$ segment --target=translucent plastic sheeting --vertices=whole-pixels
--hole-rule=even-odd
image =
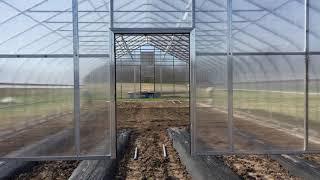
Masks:
[[[233,13],[232,16],[233,44],[233,52],[272,52],[295,51],[304,51],[304,26],[305,18],[304,4],[298,1],[289,0],[273,0],[269,1],[247,0],[234,0],[232,6]]]
[[[109,5],[110,7],[109,1],[95,0],[78,0],[78,15],[79,21],[78,25],[79,33],[79,50],[81,54],[109,54],[109,34],[110,20]]]
[[[109,59],[107,58],[80,58],[80,102],[81,106],[80,110],[81,114],[80,121],[80,147],[81,155],[110,155],[110,141],[111,137],[110,124],[111,123],[110,116],[110,107],[112,102],[111,99],[110,88]]]
[[[206,67],[206,69],[196,69],[196,86],[197,84],[196,95],[197,100],[196,103],[196,120],[194,130],[194,134],[196,138],[194,143],[196,152],[211,152],[215,151],[219,152],[224,151],[228,151],[230,146],[229,145],[228,120],[227,115],[227,94],[226,73],[227,63],[225,56],[203,56],[197,58],[196,66]]]
[[[320,150],[319,143],[320,145],[320,136],[319,132],[320,128],[320,98],[320,71],[319,73],[320,65],[320,56],[316,55],[310,57],[310,61],[309,80],[309,131],[309,148],[312,150]]]
[[[310,29],[310,41],[309,39],[310,47],[310,51],[320,51],[320,25],[318,22],[320,18],[320,1],[316,0],[310,0],[310,13],[309,17]]]
[[[317,22],[320,13],[318,1],[310,0],[309,15],[310,24],[304,24],[306,20],[305,1],[285,1],[233,0],[229,10],[233,14],[228,27],[228,1],[212,0],[214,1],[196,1],[196,58],[195,62],[196,82],[197,87],[196,92],[195,125],[195,153],[204,154],[227,152],[236,153],[269,153],[290,152],[319,150],[317,127],[317,83],[319,79],[317,75],[318,59],[317,55],[310,55],[309,68],[310,80],[306,81],[306,67],[304,51],[309,50],[313,53],[319,50],[319,26]],[[305,82],[309,83],[309,107],[305,104]],[[222,59],[221,53],[229,54],[231,63],[227,72],[227,58]],[[220,88],[224,94],[216,95],[218,82],[223,82],[224,88]],[[304,126],[306,112],[309,108],[309,127]],[[203,110],[220,112],[223,116],[213,115]],[[304,133],[308,131],[309,139],[308,143]],[[306,25],[311,29],[306,36]],[[212,21],[207,23],[201,23],[201,20]],[[230,51],[226,48],[229,42]],[[293,51],[298,55],[290,55]],[[230,37],[228,33],[231,28]],[[310,49],[306,46],[307,42]]]
[[[195,38],[196,44],[196,52],[219,52],[225,53],[227,49],[227,35],[226,37],[227,31],[227,11],[226,7],[227,1],[223,0],[214,0],[208,1],[204,0],[195,1],[196,12],[195,12],[196,40]]]
[[[1,14],[0,23],[1,32],[0,37],[0,54],[6,54],[65,54],[72,53],[72,14],[71,1],[59,0],[33,0],[29,1],[23,0],[17,1],[1,1],[0,6],[0,10]],[[59,21],[65,21],[63,23]]]
[[[234,150],[239,152],[244,151],[256,152],[289,150],[294,151],[303,150],[304,146],[304,61],[304,56],[233,56],[234,66],[233,97],[234,114],[233,117],[233,134]]]
[[[150,28],[187,27],[191,27],[191,23],[192,15],[191,10],[192,6],[191,1],[176,0],[174,1],[168,0],[164,0],[160,1],[154,0],[118,0],[114,2],[114,27],[121,28]]]
[[[54,59],[50,58],[40,59],[42,58],[34,58],[32,59],[0,59],[0,65],[3,69],[0,73],[0,152],[0,156],[5,158],[51,156],[75,156],[74,136],[73,105],[73,59],[69,58]]]

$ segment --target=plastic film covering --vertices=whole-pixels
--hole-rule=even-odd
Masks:
[[[196,1],[195,26],[196,24],[195,37],[196,57],[194,66],[195,70],[195,82],[196,86],[195,105],[197,107],[192,107],[195,115],[193,133],[194,139],[193,144],[195,154],[196,153],[225,152],[230,150],[230,137],[228,117],[228,96],[227,73],[227,56],[217,54],[219,53],[227,53],[227,35],[228,29],[227,18],[227,1],[221,0],[216,0],[212,1]]]
[[[320,66],[320,55],[311,55],[309,62],[309,94],[308,98],[309,102],[309,111],[308,109],[309,117],[309,121],[308,125],[309,129],[309,149],[312,150],[319,151],[320,147],[314,145],[320,143],[319,129],[320,115],[320,74],[319,70]],[[310,51],[320,51],[320,26],[317,22],[320,17],[320,2],[315,0],[310,0],[310,29],[312,33],[310,35]]]
[[[110,59],[109,29],[110,25],[110,3],[105,1],[97,0],[84,1],[78,0],[78,31],[79,51],[80,55],[85,53],[86,57],[79,57],[79,64],[80,110],[79,131],[79,137],[77,140],[79,145],[78,149],[81,156],[111,156],[111,134],[112,136],[111,127],[112,129],[111,122],[112,105],[114,102],[111,93],[111,88],[113,88],[110,81],[112,72]]]
[[[228,120],[227,113],[228,105],[227,96],[228,96],[226,79],[227,67],[227,62],[225,56],[203,56],[197,58],[196,66],[207,67],[206,69],[196,69],[197,84],[196,95],[197,100],[196,109],[196,131],[194,132],[196,137],[195,144],[197,152],[209,152],[214,151],[221,152],[229,150],[229,141],[230,141],[228,129]]]
[[[212,1],[195,1],[196,5],[195,19],[196,59],[194,64],[196,89],[195,103],[197,107],[192,107],[195,112],[193,133],[194,145],[194,154],[248,153],[266,153],[301,152],[318,151],[320,143],[318,132],[318,126],[319,116],[317,111],[319,102],[317,89],[319,76],[318,70],[319,38],[319,27],[318,18],[320,14],[318,1],[310,0],[308,9],[304,1],[273,1],[239,0],[225,1],[216,0]],[[210,19],[213,23],[201,23],[205,18]],[[310,21],[305,21],[308,16]],[[233,63],[228,63],[228,58]]]
[[[318,144],[320,144],[320,140],[319,129],[320,114],[319,110],[320,106],[320,75],[319,71],[320,65],[320,58],[318,55],[310,56],[309,82],[309,112],[308,110],[309,116],[309,146],[310,150],[319,150],[320,148]]]
[[[9,158],[47,156],[75,155],[74,140],[73,105],[73,60],[70,58],[53,59],[49,58],[16,59],[0,59],[0,64],[3,69],[0,73],[0,120],[0,125],[1,129],[0,138],[0,151],[1,157]],[[60,148],[55,148],[58,144]]]
[[[281,153],[319,151],[319,80],[320,28],[320,2],[316,0],[179,0],[115,0],[111,1],[95,0],[1,0],[0,6],[0,158],[32,158],[37,157],[48,158],[68,158],[110,155],[110,144],[115,145],[116,138],[110,139],[110,134],[115,138],[114,126],[114,71],[117,75],[116,93],[119,98],[132,98],[132,92],[152,91],[160,93],[162,98],[181,97],[189,97],[189,90],[196,93],[191,102],[192,120],[193,152],[200,154],[247,153]],[[112,38],[109,28],[129,28],[147,28],[158,33],[163,30],[166,34],[118,34]],[[188,34],[179,34],[179,28],[186,32],[191,26],[195,35],[192,39],[192,56],[192,84],[188,84],[190,39]],[[115,72],[109,65],[115,59],[116,68]],[[110,47],[111,42],[115,45],[115,58]],[[175,32],[168,33],[170,29]]]
[[[309,0],[310,7],[309,10],[309,26],[310,30],[309,37],[310,38],[309,43],[310,49],[308,49],[312,52],[313,51],[320,51],[320,25],[318,22],[318,21],[320,17],[320,2],[316,0]]]
[[[109,3],[98,0],[87,1],[83,0],[76,1],[56,0],[21,0],[17,1],[0,1],[1,16],[0,21],[0,144],[0,159],[24,158],[32,160],[45,159],[74,159],[81,156],[89,159],[93,156],[105,157],[110,155],[110,107],[112,103],[110,92],[110,86],[109,31]],[[86,58],[79,58],[79,54],[85,54]],[[78,86],[80,90],[79,96],[78,92]]]
[[[192,5],[192,1],[176,0],[175,1],[169,0],[160,0],[162,1],[154,0],[141,0],[137,1],[125,0],[118,0],[114,2],[114,27],[119,28],[154,28],[187,27],[191,27],[191,23],[192,15],[191,11]]]
[[[80,58],[80,102],[81,106],[80,129],[80,145],[81,155],[110,155],[110,132],[110,108],[111,104],[110,85],[110,78],[108,64],[110,63],[108,58]]]
[[[250,151],[255,152],[292,150],[293,151],[302,151],[304,147],[304,139],[303,137],[304,129],[304,57],[303,56],[234,56],[233,60],[234,64],[233,103],[234,111],[233,121],[234,151]]]
[[[0,23],[1,32],[0,41],[0,54],[64,54],[72,53],[72,6],[71,1],[59,0],[32,0],[30,1],[20,0],[18,1],[2,1],[0,4],[0,10],[1,14]]]

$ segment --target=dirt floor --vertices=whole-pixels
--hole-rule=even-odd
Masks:
[[[30,172],[22,173],[13,178],[13,179],[18,180],[64,180],[68,179],[71,175],[73,171],[77,166],[79,163],[79,161],[51,161],[47,162],[40,162],[35,166],[34,166]]]
[[[169,101],[165,102],[122,102],[118,104],[118,128],[132,128],[134,131],[127,153],[120,163],[117,175],[117,179],[163,179],[167,178],[178,179],[190,179],[190,174],[189,176],[184,167],[180,162],[176,153],[165,131],[169,127],[189,127],[189,111],[187,102],[176,103]],[[267,156],[259,155],[244,155],[240,156],[221,156],[221,160],[240,176],[244,179],[300,179],[302,178],[290,176],[287,170],[282,167],[279,163],[271,159]],[[168,150],[169,158],[165,160],[162,156],[161,144],[165,144]],[[133,160],[135,147],[138,147],[139,153],[139,160]]]
[[[303,178],[296,177],[289,175],[289,172],[281,166],[278,162],[271,159],[266,155],[233,155],[229,156],[223,156],[223,161],[235,172],[241,177],[244,179],[290,179],[294,180],[298,179],[302,179]]]
[[[129,101],[120,101],[117,105],[117,130],[129,128],[133,130],[128,147],[123,158],[120,160],[115,179],[192,179],[180,161],[178,154],[173,148],[172,143],[167,135],[166,130],[169,127],[189,127],[189,102],[185,101],[141,101],[137,102]],[[221,156],[221,160],[240,176],[244,179],[300,179],[302,178],[290,176],[287,170],[282,167],[279,163],[271,159],[267,156],[259,155],[249,155],[233,156]],[[29,172],[18,175],[13,179],[32,179],[36,180],[67,179],[79,162],[71,161],[57,161],[55,162],[44,162],[37,165]],[[103,133],[104,126],[98,134],[91,133],[86,140],[88,148],[94,146],[95,142],[93,144],[89,143],[90,139],[94,139]],[[303,158],[320,164],[320,155],[303,155]],[[163,143],[166,147],[168,157],[164,159],[162,148]],[[138,147],[138,160],[133,160],[135,147]],[[83,134],[89,134],[93,131],[88,132],[84,130]],[[225,134],[217,134],[221,138]],[[103,120],[98,117],[98,121]]]
[[[166,132],[167,127],[185,127],[189,125],[189,117],[188,102],[172,101],[166,101],[164,102],[122,102],[118,103],[117,110],[118,129],[127,128],[131,128],[133,131],[128,148],[122,160],[120,161],[116,179],[191,179],[184,166],[180,161],[178,154],[174,149],[170,140]],[[168,156],[164,159],[162,146],[165,145]],[[138,149],[138,159],[134,161],[134,153],[136,146]]]
[[[302,158],[312,162],[313,163],[318,167],[316,168],[320,168],[320,154],[304,154],[299,157]]]

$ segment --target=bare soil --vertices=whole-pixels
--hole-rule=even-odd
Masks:
[[[233,155],[229,156],[223,156],[223,159],[226,165],[228,166],[241,177],[244,179],[287,179],[296,180],[301,179],[303,178],[296,177],[289,175],[289,172],[281,166],[278,162],[271,159],[266,155]]]
[[[189,106],[188,102],[172,101],[167,101],[163,102],[159,101],[160,102],[119,102],[117,108],[117,113],[118,129],[129,128],[133,130],[129,145],[124,156],[120,161],[117,174],[115,179],[192,179],[181,162],[178,155],[172,145],[172,143],[167,135],[166,130],[169,127],[187,127],[189,124]],[[135,147],[138,147],[138,160],[133,160]],[[162,147],[163,143],[165,145],[168,156],[164,159]]]
[[[302,158],[306,160],[314,163],[317,167],[318,168],[320,168],[320,154],[304,154],[299,157]]]
[[[13,178],[13,179],[18,180],[64,180],[68,179],[71,175],[74,169],[78,166],[79,162],[80,161],[50,161],[46,162],[40,162],[35,166],[32,169],[32,171],[20,174]]]
[[[118,122],[118,129],[125,128],[130,128],[134,129],[134,133],[130,142],[127,152],[121,161],[119,166],[119,170],[117,174],[117,179],[190,179],[190,177],[181,163],[177,154],[173,148],[171,143],[167,136],[165,129],[169,127],[189,127],[189,111],[187,101],[180,104],[175,104],[168,101],[166,102],[123,102],[118,104],[118,110],[117,114]],[[252,155],[232,156],[220,156],[222,161],[243,179],[302,179],[293,176],[277,162],[264,155]],[[161,147],[163,143],[167,145],[169,157],[167,160],[162,157],[162,151]],[[139,148],[139,160],[133,160],[135,147]],[[219,138],[224,136],[223,131],[214,138]]]
[[[130,138],[129,144],[124,156],[119,163],[115,179],[192,179],[186,170],[166,133],[166,129],[170,127],[184,127],[189,128],[189,103],[185,101],[165,101],[135,102],[129,101],[127,102],[118,102],[117,107],[117,130],[132,128],[133,132]],[[285,169],[277,162],[264,155],[230,155],[226,156],[220,156],[224,163],[240,176],[244,179],[302,179],[298,177],[290,176],[287,170]],[[36,180],[45,179],[68,179],[72,172],[79,162],[75,161],[52,161],[40,163],[36,166],[30,172],[18,175],[13,179],[32,179]],[[86,141],[87,151],[98,142],[89,143],[90,139],[94,139],[99,136],[106,127],[104,126],[100,127],[96,124],[90,126],[90,128],[83,129],[82,133],[88,137]],[[221,147],[223,147],[225,140],[220,138],[226,137],[223,131],[215,131],[214,137],[210,138],[221,141]],[[320,155],[303,155],[302,157],[306,159],[320,164]],[[163,143],[166,147],[168,157],[164,159],[162,148]],[[138,159],[133,161],[134,151],[135,147],[138,147]],[[92,128],[100,130],[98,134],[85,130]],[[104,118],[101,118],[106,114],[102,114],[97,122],[102,122]],[[238,126],[239,130],[247,131],[243,126]],[[260,129],[263,127],[253,127],[253,122],[250,129]],[[56,131],[64,126],[61,124],[53,126],[58,127]],[[6,147],[9,151],[18,147],[10,148]],[[83,124],[89,124],[89,121]],[[210,115],[208,120],[213,116]],[[215,124],[208,124],[213,126]],[[208,143],[212,144],[212,141]]]

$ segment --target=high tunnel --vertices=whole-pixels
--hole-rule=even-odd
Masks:
[[[99,159],[107,157],[116,157],[117,128],[116,103],[118,99],[130,99],[130,94],[146,92],[161,93],[159,99],[174,97],[185,98],[190,106],[191,155],[238,154],[248,153],[265,154],[300,153],[319,152],[320,148],[320,17],[320,1],[316,0],[141,0],[20,0],[14,1],[0,0],[0,160],[25,159],[29,160],[86,159]],[[28,148],[43,144],[38,151],[28,151]],[[58,142],[59,148],[47,148]]]

